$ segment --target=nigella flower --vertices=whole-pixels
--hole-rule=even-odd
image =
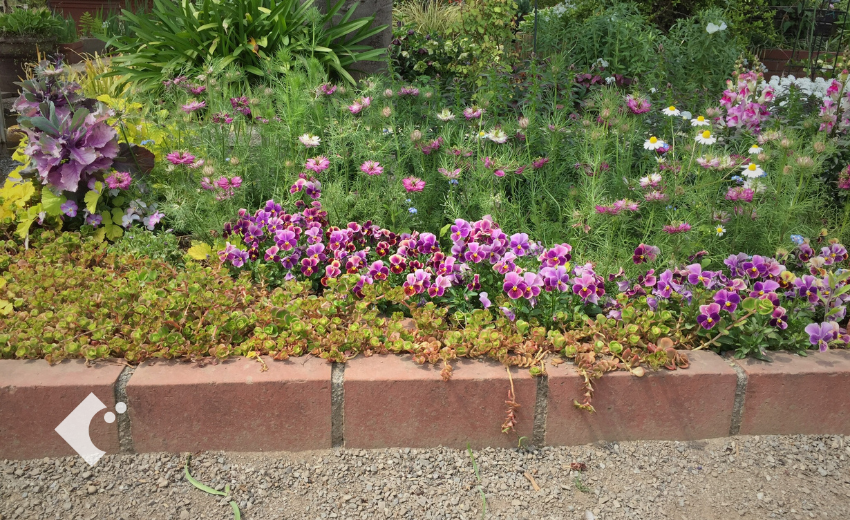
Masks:
[[[697,321],[704,329],[709,330],[716,326],[720,319],[719,311],[721,306],[716,303],[712,303],[710,304],[700,306],[700,314],[697,318]]]
[[[166,159],[175,165],[186,165],[190,164],[195,161],[195,156],[182,151],[175,151],[166,155]]]
[[[832,341],[838,339],[839,327],[837,322],[824,322],[819,325],[815,323],[812,323],[806,326],[804,330],[809,336],[810,343],[819,347],[820,352],[825,352],[828,348],[828,344]]]
[[[669,116],[680,116],[680,111],[673,106],[672,105],[662,110],[662,114]]]
[[[658,173],[654,173],[647,176],[643,177],[639,179],[639,185],[643,188],[653,187],[653,188],[658,186],[662,180],[662,176]]]
[[[487,137],[492,141],[499,144],[503,144],[507,142],[508,138],[507,134],[502,130],[499,127],[487,133]]]
[[[228,124],[232,123],[233,119],[230,114],[223,112],[213,114],[212,119],[213,123],[222,124],[220,123]]]
[[[687,232],[691,230],[691,225],[685,222],[675,222],[668,225],[663,226],[664,231],[670,234],[675,234]]]
[[[318,156],[318,157],[307,159],[304,167],[317,173],[321,173],[329,168],[330,163],[328,158],[324,156]]]
[[[734,313],[741,301],[740,297],[736,292],[723,289],[718,291],[713,298],[715,303],[719,305],[724,310],[730,313]]]
[[[68,200],[60,206],[61,211],[67,216],[72,218],[76,217],[78,210],[78,206],[76,202],[72,200]]]
[[[690,121],[692,126],[709,126],[710,124],[705,118],[705,117],[701,115],[696,118]]]
[[[206,87],[202,85],[197,85],[199,86],[194,86],[190,88],[189,89],[190,92],[195,95],[199,95],[206,91]]]
[[[248,98],[245,96],[235,98],[229,98],[233,109],[240,113],[249,118],[252,116],[251,111],[249,104]]]
[[[188,103],[181,106],[182,111],[186,113],[191,113],[196,111],[202,108],[207,107],[205,101],[192,100]]]
[[[461,173],[461,169],[459,168],[452,170],[448,170],[445,168],[438,168],[438,172],[440,173],[445,177],[449,179],[457,179]]]
[[[654,136],[651,136],[644,144],[644,148],[651,151],[654,151],[662,147],[665,143]]]
[[[399,91],[399,96],[410,96],[415,97],[419,95],[419,89],[411,86],[404,86]]]
[[[116,172],[110,175],[105,178],[105,182],[110,189],[121,189],[125,190],[129,188],[131,184],[132,180],[130,173],[126,172]]]
[[[320,137],[312,135],[307,132],[299,137],[299,141],[307,148],[315,147],[319,146],[321,141]]]
[[[443,109],[443,110],[436,115],[436,116],[440,121],[447,122],[455,119],[455,115],[448,109]]]
[[[467,108],[463,110],[463,114],[467,120],[479,119],[482,115],[484,110],[475,106]]]
[[[545,157],[539,157],[533,161],[532,166],[535,169],[539,169],[549,162],[549,159]]]
[[[754,196],[754,192],[752,189],[741,186],[742,187],[730,187],[727,192],[726,197],[725,195],[726,200],[737,201],[752,202]]]
[[[365,161],[360,168],[361,171],[371,176],[374,176],[382,174],[383,168],[378,161]]]
[[[634,250],[633,257],[633,261],[635,265],[647,262],[654,261],[660,253],[660,249],[655,246],[647,245],[642,243]]]
[[[634,114],[641,114],[649,111],[651,106],[651,105],[648,99],[644,97],[636,97],[629,94],[626,98],[627,105],[630,111]]]
[[[404,187],[407,192],[419,192],[423,191],[426,184],[425,181],[413,176],[402,179],[402,183]]]
[[[654,190],[649,192],[644,195],[644,199],[648,202],[667,201],[669,197],[664,193],[658,190]]]
[[[493,171],[493,174],[498,177],[504,177],[506,174],[507,173],[503,170],[501,169],[497,169]]]
[[[708,145],[714,144],[718,140],[712,136],[710,130],[705,130],[696,136],[695,140],[701,144]]]
[[[320,90],[324,95],[329,96],[335,93],[337,89],[337,86],[325,83],[320,86]]]

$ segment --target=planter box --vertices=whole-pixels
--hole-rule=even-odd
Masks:
[[[99,11],[106,15],[119,13],[128,6],[132,7],[136,3],[125,0],[49,0],[48,5],[56,12],[66,16],[71,15],[77,23],[82,15],[87,12],[94,16]]]
[[[5,37],[0,39],[0,93],[17,93],[20,89],[15,83],[20,82],[24,76],[26,64],[37,61],[37,52],[55,52],[56,46],[56,38],[48,39],[33,37]]]
[[[81,40],[76,42],[63,44],[59,44],[58,48],[58,52],[64,55],[64,63],[71,64],[80,63],[83,59],[82,55],[83,43]]]

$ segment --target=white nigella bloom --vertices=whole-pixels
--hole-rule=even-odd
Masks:
[[[755,193],[764,193],[768,187],[762,182],[757,179],[748,179],[741,185],[745,189],[751,189]]]
[[[656,137],[652,135],[644,144],[644,148],[652,151],[656,150],[664,146],[664,142],[660,140]]]
[[[693,117],[690,111],[682,111],[680,115],[684,120],[689,120]]]
[[[701,115],[696,118],[690,120],[692,126],[709,126],[710,124],[705,118],[705,117]]]
[[[455,119],[455,115],[448,109],[443,109],[442,111],[438,113],[436,117],[441,121],[445,122],[450,121]]]
[[[663,113],[668,116],[680,116],[680,112],[676,107],[672,105],[662,110]]]
[[[706,130],[696,135],[695,140],[701,144],[708,145],[714,144],[718,140],[712,136],[710,131]]]
[[[749,165],[743,166],[743,170],[742,174],[746,177],[752,179],[760,177],[765,175],[765,173],[761,167],[757,164],[752,161]]]
[[[504,144],[508,140],[508,136],[505,132],[498,128],[490,131],[486,136],[492,141],[500,144]]]
[[[712,23],[708,23],[706,29],[706,31],[710,34],[712,34],[720,31],[724,31],[727,27],[727,26],[724,21],[720,21],[720,25],[719,25]]]
[[[715,229],[717,236],[722,236],[726,233],[726,229],[721,225],[718,225]]]
[[[319,146],[321,141],[320,137],[309,134],[310,133],[305,133],[299,137],[299,141],[307,148],[315,147]]]
[[[764,149],[757,145],[759,144],[753,144],[749,149],[749,153],[752,154],[758,154],[762,152],[763,150]]]

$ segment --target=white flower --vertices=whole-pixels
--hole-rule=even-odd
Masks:
[[[692,126],[709,126],[710,124],[705,118],[705,117],[701,115],[696,118],[690,120]]]
[[[595,63],[596,67],[606,68],[609,66],[609,62],[608,62],[602,58],[598,58]]]
[[[616,79],[614,76],[610,76],[605,79],[606,83],[610,85],[616,81]]]
[[[662,110],[663,113],[668,116],[680,116],[680,111],[673,106],[670,106]]]
[[[441,121],[445,122],[450,121],[455,119],[455,115],[449,110],[448,109],[444,109],[439,113],[438,113],[436,117]]]
[[[758,164],[751,162],[748,166],[742,166],[743,170],[742,174],[746,177],[753,179],[766,175],[762,168]]]
[[[715,229],[715,231],[718,236],[722,236],[725,234],[726,230],[722,225],[718,225]]]
[[[680,115],[683,119],[688,120],[692,118],[692,114],[688,111],[682,111]]]
[[[762,152],[763,150],[762,148],[757,145],[759,144],[753,144],[749,149],[749,153],[752,154],[758,154]]]
[[[299,137],[299,141],[307,148],[316,147],[320,145],[320,137],[312,135],[307,132]]]
[[[664,146],[665,143],[654,136],[651,136],[644,144],[644,149],[654,151]]]
[[[505,143],[509,139],[506,133],[500,129],[495,129],[488,133],[487,136],[491,141],[501,144]]]
[[[710,34],[712,34],[719,31],[724,31],[727,27],[726,23],[721,21],[721,22],[719,26],[713,23],[708,23],[706,29],[706,31]]]
[[[706,130],[698,134],[695,139],[698,142],[705,145],[709,145],[713,144],[718,140],[712,136],[710,131]]]
[[[653,88],[650,88],[650,92],[654,94],[655,92],[656,94],[657,90],[655,87],[651,87]]]
[[[762,182],[757,179],[747,179],[742,185],[743,188],[753,190],[754,193],[764,193],[768,187]]]

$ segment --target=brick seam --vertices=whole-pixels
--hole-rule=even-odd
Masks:
[[[736,372],[737,380],[732,415],[729,435],[734,436],[739,434],[744,413],[745,401],[748,378],[746,373],[742,367],[738,365],[735,361],[730,359],[729,363]]]
[[[124,402],[127,406],[127,410],[121,414],[116,413],[117,421],[119,444],[121,454],[131,454],[135,453],[134,442],[133,443],[131,420],[132,407],[128,397],[126,387],[136,368],[129,366],[125,366],[117,379],[114,390],[115,396],[115,403]]]
[[[333,448],[341,448],[345,446],[344,433],[344,377],[345,363],[332,363],[331,391],[331,439]]]

